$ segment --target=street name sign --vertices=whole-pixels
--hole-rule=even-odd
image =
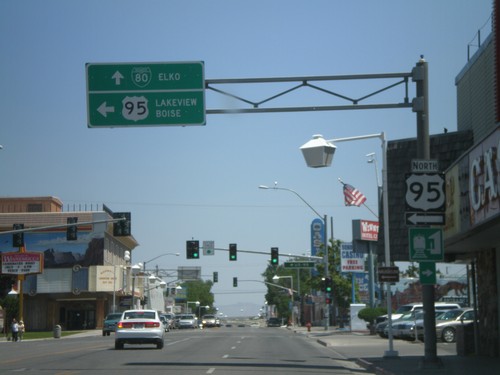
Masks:
[[[432,285],[437,283],[436,270],[436,263],[434,262],[420,262],[419,265],[419,279],[422,285]]]
[[[395,266],[389,266],[387,267],[378,267],[378,281],[381,282],[385,282],[394,283],[399,282],[399,267]]]
[[[444,255],[443,232],[441,228],[409,228],[409,246],[410,252],[409,257],[410,261],[420,261],[424,262],[429,261],[441,261],[444,259]]]
[[[297,261],[299,262],[284,262],[284,268],[314,268],[315,266],[315,262],[307,261],[302,261],[304,262]]]
[[[86,63],[88,128],[116,127],[206,125],[204,62],[169,62],[165,63]]]

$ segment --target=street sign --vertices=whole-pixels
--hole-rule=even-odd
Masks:
[[[444,174],[439,173],[429,174],[414,173],[406,175],[406,192],[405,196],[406,200],[406,207],[407,211],[438,212],[445,212],[445,181]]]
[[[442,261],[444,258],[443,231],[439,228],[409,228],[409,245],[410,253],[409,255],[410,261]]]
[[[412,212],[406,212],[405,217],[406,225],[415,226],[424,225],[428,226],[429,225],[445,225],[445,212],[439,213],[434,213]]]
[[[205,125],[204,62],[179,62],[177,63],[90,63],[86,64],[87,94],[88,127],[126,127],[149,126],[200,125]]]
[[[315,262],[307,261],[302,261],[304,262],[297,261],[299,262],[284,262],[284,268],[314,268],[315,266]]]
[[[420,281],[422,285],[432,285],[437,283],[436,272],[436,263],[434,262],[420,262],[419,265],[419,275]]]
[[[399,267],[395,266],[390,266],[388,267],[378,267],[378,281],[381,282],[387,282],[394,283],[399,282]]]
[[[214,241],[203,241],[203,255],[214,255],[214,250],[215,244],[214,246]]]

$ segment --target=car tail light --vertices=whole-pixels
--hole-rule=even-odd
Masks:
[[[160,323],[156,322],[146,322],[145,325],[146,328],[155,328],[160,327]]]
[[[132,328],[132,323],[120,321],[117,326],[119,328]]]

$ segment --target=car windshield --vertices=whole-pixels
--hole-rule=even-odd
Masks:
[[[405,305],[401,306],[394,312],[398,314],[402,314],[407,312],[411,310],[413,306],[410,306]]]
[[[454,320],[463,313],[463,311],[455,309],[456,310],[450,310],[439,316],[438,320]]]
[[[117,320],[121,319],[122,314],[120,313],[116,314],[114,313],[112,314],[108,314],[106,318],[106,320]]]
[[[178,318],[182,320],[190,319],[194,319],[194,316],[192,315],[182,315]]]
[[[132,312],[128,312],[124,313],[124,319],[154,319],[156,318],[155,313],[156,312],[146,311],[130,311]]]

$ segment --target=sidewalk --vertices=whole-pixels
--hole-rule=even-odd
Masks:
[[[381,338],[377,335],[371,335],[367,332],[352,332],[331,327],[327,331],[322,327],[312,327],[309,333],[306,327],[288,327],[295,332],[305,335],[336,352],[349,360],[355,361],[359,365],[371,372],[387,375],[414,374],[441,374],[451,375],[472,374],[476,373],[481,375],[500,374],[500,358],[472,356],[458,356],[454,344],[443,349],[438,346],[436,363],[424,363],[425,347],[422,342],[414,342],[402,340],[393,340],[393,349],[398,355],[385,356],[389,350],[389,340]]]
[[[94,330],[89,330],[77,331],[79,332],[71,335],[63,336],[57,339],[62,339],[79,337],[92,336],[101,336],[102,334],[102,329],[92,329]],[[1,334],[0,337],[0,343],[5,342],[11,342],[10,337],[8,338],[5,334]],[[51,340],[56,339],[52,336],[48,337],[39,339],[34,339],[22,340],[25,341],[48,340]]]

